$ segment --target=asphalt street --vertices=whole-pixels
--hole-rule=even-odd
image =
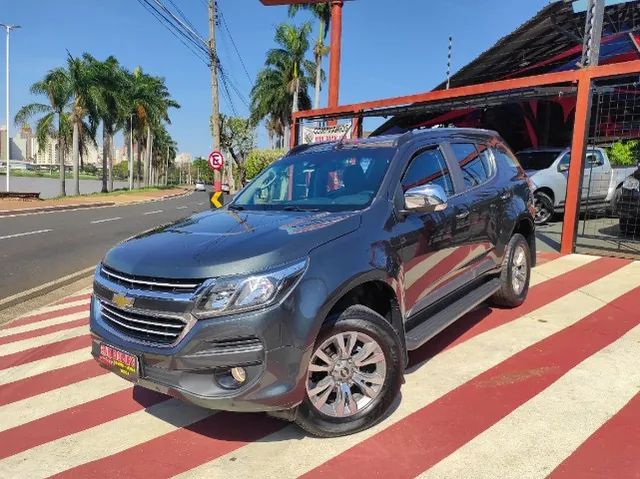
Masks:
[[[98,208],[42,214],[25,215],[10,217],[0,217],[0,299],[4,298],[97,264],[109,248],[128,237],[154,227],[178,220],[209,209],[209,194],[202,192],[195,192],[187,196],[161,201],[126,206]]]

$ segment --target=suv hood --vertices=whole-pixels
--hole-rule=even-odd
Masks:
[[[196,215],[176,223],[144,233],[120,244],[108,252],[103,261],[108,266],[126,274],[158,278],[205,278],[262,271],[307,256],[313,249],[356,230],[360,224],[360,214],[351,212],[343,213],[310,213],[271,211],[246,211],[236,212],[225,209]]]

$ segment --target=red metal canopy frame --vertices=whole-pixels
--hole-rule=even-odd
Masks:
[[[292,116],[292,147],[298,143],[299,120],[325,118],[355,118],[359,125],[362,113],[370,112],[387,107],[405,106],[494,93],[505,91],[567,83],[575,84],[577,88],[576,110],[571,150],[580,154],[572,154],[569,172],[566,201],[561,243],[561,254],[571,254],[575,249],[578,221],[581,184],[589,122],[591,103],[591,85],[593,80],[635,74],[640,74],[640,60],[590,67],[584,69],[553,73],[505,80],[481,84],[384,99],[366,102],[298,112]]]

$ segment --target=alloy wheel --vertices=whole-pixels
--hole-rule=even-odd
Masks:
[[[384,384],[386,375],[386,358],[379,344],[367,334],[353,331],[338,333],[325,340],[314,352],[309,365],[306,383],[306,391],[311,403],[318,411],[329,416],[339,418],[350,417],[369,406],[380,394]]]
[[[512,286],[515,294],[519,296],[525,288],[528,272],[528,264],[524,248],[520,245],[518,245],[513,253],[512,266]]]

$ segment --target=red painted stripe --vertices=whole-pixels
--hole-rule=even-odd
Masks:
[[[84,293],[86,294],[77,295],[68,297],[54,303],[52,304],[57,305],[64,304],[72,302],[81,300],[90,299],[92,293]]]
[[[512,309],[500,309],[484,306],[466,315],[420,349],[410,354],[411,364],[414,365],[422,362],[442,351],[453,347],[473,337],[514,320],[546,305],[574,291],[606,276],[629,264],[632,261],[610,258],[601,258],[532,287],[529,292],[526,300],[520,307]]]
[[[553,471],[549,478],[553,479],[594,478],[640,478],[640,394],[637,394],[629,403],[599,429],[571,455]]]
[[[538,252],[537,255],[537,264],[540,265],[551,261],[557,259],[561,256],[560,253],[554,252]]]
[[[49,357],[81,349],[85,347],[89,347],[91,343],[91,338],[89,334],[80,336],[63,340],[5,356],[0,357],[0,370],[19,365],[24,364]]]
[[[8,430],[0,432],[0,460],[37,446],[90,428],[149,407],[167,399],[167,396],[138,387],[133,387],[71,408]]]
[[[43,373],[6,384],[0,385],[0,406],[21,400],[78,382],[107,373],[107,371],[99,366],[93,359],[89,360],[63,368]]]
[[[5,328],[9,329],[13,327],[31,324],[40,321],[59,317],[71,314],[82,312],[89,311],[89,303],[80,305],[79,305],[53,311],[37,314],[24,317],[11,322]]]
[[[257,441],[283,427],[287,424],[262,414],[246,414],[221,412],[193,424],[108,457],[70,469],[52,477],[61,478],[96,477],[149,478],[167,478],[179,474],[238,449],[250,442]]]
[[[33,330],[2,337],[0,337],[0,345],[6,344],[17,341],[33,338],[44,335],[88,324],[88,315],[87,317],[80,319]]]
[[[640,318],[637,314],[639,287],[569,327],[527,348],[442,397],[310,472],[307,477],[355,476],[360,477],[413,477],[428,469],[538,394],[578,364],[614,341],[640,323]]]

